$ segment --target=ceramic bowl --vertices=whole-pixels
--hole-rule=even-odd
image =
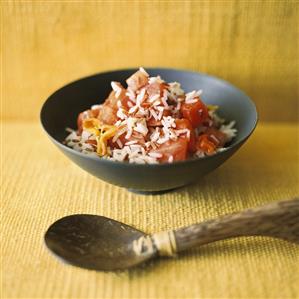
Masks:
[[[167,82],[179,81],[186,92],[201,89],[203,90],[202,98],[205,103],[219,106],[219,115],[229,121],[235,119],[238,132],[227,150],[218,153],[212,156],[168,164],[149,165],[135,164],[124,162],[117,162],[90,156],[80,153],[66,146],[62,142],[67,135],[66,129],[67,127],[76,129],[76,121],[78,113],[87,109],[92,105],[101,103],[105,100],[111,89],[110,81],[118,81],[125,85],[125,80],[137,69],[129,69],[105,72],[83,78],[66,85],[55,92],[46,100],[41,111],[41,122],[44,129],[55,145],[69,158],[87,172],[109,183],[138,191],[144,191],[148,192],[174,189],[200,180],[203,176],[219,167],[241,147],[253,131],[257,123],[257,112],[253,101],[243,92],[224,80],[201,73],[181,70],[160,68],[146,68],[151,77],[159,75]]]

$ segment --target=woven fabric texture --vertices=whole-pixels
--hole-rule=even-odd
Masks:
[[[242,89],[252,97],[257,105],[261,120],[274,121],[298,121],[298,88],[299,50],[298,1],[228,0],[198,1],[194,0],[168,1],[147,0],[135,1],[82,1],[78,0],[58,1],[6,1],[1,1],[3,25],[2,31],[3,73],[3,95],[6,99],[4,107],[4,115],[6,119],[23,120],[37,119],[41,104],[55,89],[80,77],[106,70],[143,66],[152,66],[188,69],[211,74],[229,81]],[[23,109],[18,109],[15,105],[16,99]]]
[[[175,259],[159,259],[144,267],[118,273],[104,273],[84,270],[64,264],[54,257],[44,246],[43,235],[51,223],[64,216],[77,213],[91,213],[113,218],[150,233],[184,226],[214,217],[277,200],[289,199],[299,194],[299,154],[298,99],[298,33],[298,1],[126,1],[12,1],[2,0],[1,5],[1,117],[2,121],[1,140],[1,298],[255,298],[299,298],[299,247],[284,241],[258,237],[241,238],[219,242],[188,251]],[[218,169],[193,185],[162,195],[138,195],[96,179],[73,164],[50,143],[38,122],[41,105],[54,90],[75,79],[105,70],[140,66],[152,66],[188,69],[211,74],[225,79],[239,87],[251,96],[257,106],[260,120],[270,123],[261,122],[248,142],[228,161]]]
[[[298,126],[283,124],[260,124],[250,140],[228,161],[218,169],[193,185],[162,195],[138,195],[96,179],[73,164],[50,143],[39,124],[27,122],[3,122],[3,175],[1,210],[3,219],[1,232],[2,266],[2,298],[299,298],[299,247],[284,241],[261,237],[238,238],[207,245],[189,251],[176,258],[166,258],[155,261],[147,266],[118,273],[104,273],[80,269],[63,263],[54,257],[46,248],[43,241],[43,235],[50,224],[61,217],[76,213],[89,213],[107,216],[123,222],[150,233],[179,227],[276,200],[288,199],[298,195],[299,167],[298,144],[294,136],[298,136]]]

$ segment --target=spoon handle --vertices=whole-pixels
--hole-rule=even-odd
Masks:
[[[242,211],[242,212],[226,215],[222,217],[175,230],[174,234],[176,246],[176,253],[196,246],[205,244],[216,241],[234,237],[245,236],[268,236],[278,238],[297,243],[299,244],[299,198],[295,198],[291,200],[276,202],[259,207]]]

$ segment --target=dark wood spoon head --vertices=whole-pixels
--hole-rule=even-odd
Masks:
[[[157,253],[154,251],[146,251],[141,254],[136,253],[133,245],[134,241],[147,234],[132,227],[117,221],[105,217],[85,214],[78,214],[65,217],[57,221],[51,225],[45,235],[45,242],[47,246],[54,254],[71,264],[81,267],[90,269],[107,271],[125,269],[138,265],[153,257]]]

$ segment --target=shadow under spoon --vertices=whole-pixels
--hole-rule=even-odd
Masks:
[[[45,235],[45,243],[52,252],[66,262],[84,268],[107,271],[125,269],[138,265],[157,256],[174,256],[178,253],[193,247],[229,238],[244,236],[267,236],[282,239],[299,244],[299,198],[290,200],[271,203],[263,206],[245,210],[241,212],[227,215],[211,220],[174,230],[160,232],[150,235],[125,224],[102,216],[83,214],[73,215],[62,218],[51,225]]]

